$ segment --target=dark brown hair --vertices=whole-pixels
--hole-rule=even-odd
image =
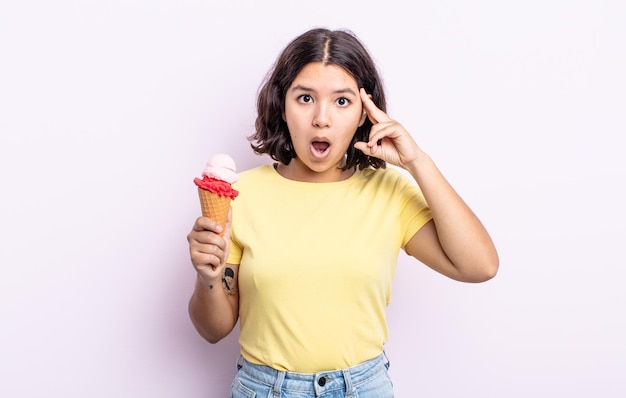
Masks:
[[[256,132],[249,137],[252,149],[258,154],[268,154],[271,158],[284,164],[289,164],[296,154],[292,144],[287,125],[282,116],[285,106],[285,99],[287,91],[298,74],[310,62],[319,62],[340,66],[355,79],[359,87],[363,87],[372,97],[373,102],[382,110],[386,112],[386,104],[382,81],[371,57],[363,45],[352,32],[317,28],[308,31],[291,41],[279,56],[260,89],[257,101],[257,116],[255,124]],[[367,117],[365,121],[357,130],[348,148],[345,169],[357,167],[362,170],[367,167],[382,168],[386,166],[383,160],[369,156],[352,146],[358,141],[368,141],[372,123]]]

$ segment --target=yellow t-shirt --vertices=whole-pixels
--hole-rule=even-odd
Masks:
[[[308,372],[346,368],[373,358],[381,353],[388,336],[386,312],[399,251],[420,228],[431,219],[431,213],[417,185],[392,168],[357,171],[345,181],[326,183],[307,183],[284,179],[270,164],[240,173],[240,180],[233,186],[241,192],[232,204],[233,212],[231,244],[228,263],[239,264],[240,342],[242,355],[250,362],[269,366],[278,370]]]

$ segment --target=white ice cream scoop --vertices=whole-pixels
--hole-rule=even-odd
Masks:
[[[236,172],[236,166],[234,161],[228,154],[215,154],[209,159],[203,172],[203,175],[212,178],[224,181],[232,184],[238,180],[238,176]]]

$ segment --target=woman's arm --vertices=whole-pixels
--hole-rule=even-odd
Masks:
[[[427,202],[431,208],[433,219],[424,226],[410,239],[405,248],[408,253],[430,267],[447,276],[460,281],[475,282],[485,281],[495,276],[499,265],[497,252],[491,239],[479,220],[450,185],[427,154],[423,152],[403,126],[390,118],[374,104],[365,91],[361,88],[361,97],[364,109],[373,124],[368,142],[356,142],[355,147],[367,154],[384,160],[389,163],[403,168],[411,174],[421,189]]]
[[[191,320],[201,336],[211,343],[216,343],[229,334],[238,320],[239,297],[238,292],[238,274],[239,266],[226,263],[229,248],[230,236],[230,215],[222,238],[219,234],[223,229],[214,221],[205,217],[201,217],[196,220],[192,230],[187,236],[192,263],[197,271],[197,277],[194,291],[189,303],[189,311]]]
[[[405,167],[415,179],[422,191],[431,210],[433,219],[418,231],[406,245],[405,250],[411,255],[435,270],[453,279],[466,282],[482,282],[494,277],[499,267],[498,255],[494,245],[488,233],[479,220],[443,176],[429,156],[422,152],[415,161]]]

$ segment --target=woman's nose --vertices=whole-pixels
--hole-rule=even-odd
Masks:
[[[322,104],[318,106],[317,105],[313,120],[313,124],[315,127],[322,128],[328,127],[331,125],[330,114],[329,110],[327,106]]]

